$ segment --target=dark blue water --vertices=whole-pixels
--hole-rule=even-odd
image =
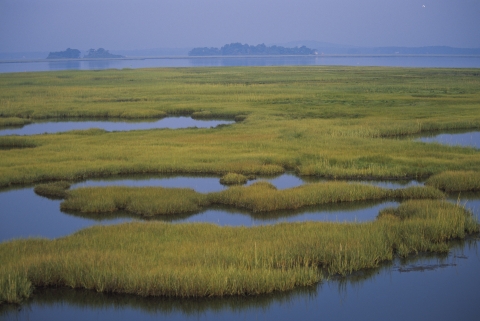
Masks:
[[[300,66],[319,65],[368,66],[416,67],[462,68],[480,68],[480,56],[350,56],[319,56],[287,57],[283,56],[273,57],[198,57],[194,58],[188,57],[179,57],[156,59],[108,60],[76,61],[63,61],[13,62],[0,62],[0,73],[66,70],[97,70],[110,69],[172,67],[191,67],[256,66]]]
[[[80,119],[64,121],[53,121],[37,122],[25,125],[20,128],[10,129],[0,129],[0,136],[7,135],[33,135],[38,134],[64,132],[72,130],[83,130],[93,128],[99,128],[108,131],[123,131],[140,130],[166,128],[174,129],[195,127],[200,128],[206,128],[215,127],[219,125],[226,125],[234,123],[234,121],[224,120],[199,120],[188,117],[168,117],[154,121],[130,122],[124,121],[101,121],[97,120],[93,121],[85,121]]]
[[[478,274],[480,270],[479,239],[474,238],[467,241],[452,243],[452,249],[448,255],[422,254],[388,263],[377,269],[368,270],[344,278],[334,279],[309,287],[299,288],[289,292],[258,296],[225,298],[215,298],[196,300],[183,299],[143,298],[134,296],[105,294],[82,290],[61,289],[38,289],[31,299],[19,306],[8,305],[0,306],[0,320],[113,320],[117,321],[126,320],[263,320],[350,320],[363,321],[390,320],[421,320],[446,321],[456,320],[469,321],[478,320],[480,315],[480,304],[477,296],[480,285]]]

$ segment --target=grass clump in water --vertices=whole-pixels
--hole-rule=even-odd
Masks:
[[[431,176],[426,182],[426,184],[445,191],[447,192],[466,191],[473,191],[480,190],[480,172],[472,171],[448,171],[435,175]]]
[[[11,241],[0,244],[0,260],[3,264],[0,279],[2,299],[7,297],[9,277],[15,270],[21,283],[31,282],[32,286],[66,286],[72,288],[83,288],[103,292],[136,294],[143,296],[200,297],[238,295],[253,295],[275,291],[286,291],[297,286],[310,285],[321,280],[324,275],[347,274],[357,270],[377,267],[383,261],[392,260],[396,255],[405,256],[411,253],[430,251],[448,251],[448,240],[464,237],[479,230],[478,224],[471,213],[449,202],[436,200],[409,200],[395,208],[383,210],[376,221],[365,223],[341,223],[309,222],[290,224],[284,223],[253,228],[237,227],[221,227],[211,224],[171,224],[159,222],[132,223],[109,226],[97,226],[80,231],[71,236],[55,240],[34,239]]]
[[[68,211],[90,213],[103,213],[123,210],[136,215],[147,216],[188,213],[197,212],[212,204],[218,204],[248,209],[254,212],[264,212],[280,210],[290,210],[308,206],[331,203],[386,199],[440,199],[444,197],[443,193],[433,187],[411,187],[404,189],[393,190],[362,184],[353,184],[345,182],[333,182],[310,184],[290,189],[278,190],[270,182],[260,181],[248,186],[233,186],[224,191],[202,194],[190,189],[153,187],[120,187],[116,186],[104,187],[91,187],[81,188],[65,191],[65,201],[61,203],[61,210]],[[54,190],[56,184],[46,187]]]
[[[228,173],[221,177],[220,182],[223,185],[242,185],[247,183],[248,179],[247,177],[241,174],[233,173]]]
[[[65,201],[61,203],[61,209],[65,211],[73,211],[97,213],[118,211],[123,210],[138,215],[147,217],[157,215],[195,212],[200,210],[203,206],[208,205],[205,195],[198,193],[191,189],[181,188],[170,188],[152,187],[136,188],[116,186],[109,187],[94,187],[80,188],[68,191],[66,197]]]
[[[34,192],[38,195],[50,198],[57,199],[61,199],[65,198],[67,194],[67,190],[70,188],[71,184],[70,182],[62,181],[57,181],[59,182],[54,182],[36,185],[34,189]]]
[[[0,272],[0,304],[5,303],[19,303],[30,296],[33,290],[31,282],[28,279],[25,274],[20,273],[16,271],[9,270],[9,271],[1,267]]]
[[[402,190],[391,190],[369,185],[359,184],[353,184],[345,182],[333,182],[309,184],[290,189],[278,190],[268,182],[259,182],[246,187],[233,186],[227,190],[209,194],[209,200],[213,203],[234,206],[240,208],[246,208],[255,212],[274,211],[279,210],[296,209],[302,207],[330,203],[359,201],[392,198],[400,198],[404,199],[417,198],[441,198],[445,195],[439,191],[432,188],[427,189],[422,187],[410,188]]]

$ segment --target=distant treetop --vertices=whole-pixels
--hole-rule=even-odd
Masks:
[[[84,58],[122,58],[125,56],[119,55],[117,55],[109,53],[109,51],[104,49],[105,48],[100,48],[96,50],[94,49],[89,49],[87,55],[84,56]]]
[[[66,59],[79,58],[81,52],[79,51],[81,50],[68,48],[64,51],[54,52],[50,52],[47,58],[48,59]]]
[[[280,46],[267,46],[264,44],[260,44],[256,46],[251,46],[247,44],[235,43],[230,43],[232,44],[227,44],[220,48],[216,48],[200,47],[192,49],[188,54],[190,56],[212,56],[251,55],[318,55],[317,50],[308,48],[306,46],[291,48],[287,48]]]

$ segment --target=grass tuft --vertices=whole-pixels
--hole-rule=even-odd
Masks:
[[[226,174],[220,178],[220,183],[224,185],[242,185],[247,183],[248,179],[247,177],[241,174],[233,173],[228,173]]]

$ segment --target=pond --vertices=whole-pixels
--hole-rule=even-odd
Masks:
[[[61,200],[53,200],[36,195],[32,187],[26,188],[9,189],[0,191],[0,204],[2,204],[0,232],[0,242],[21,237],[40,237],[55,238],[68,235],[83,228],[99,224],[105,225],[144,220],[136,216],[122,212],[98,214],[92,213],[63,213],[60,209]],[[351,202],[330,204],[293,210],[262,213],[253,213],[249,211],[219,206],[212,206],[197,213],[160,216],[150,219],[175,223],[196,222],[212,223],[223,226],[253,226],[271,224],[282,222],[318,221],[351,222],[361,222],[374,220],[381,209],[398,205],[398,202],[386,200],[365,202]],[[115,177],[99,179],[93,179],[73,184],[71,189],[89,186],[103,186],[120,185],[141,187],[142,186],[158,186],[170,188],[191,188],[201,193],[209,193],[223,190],[227,188],[219,183],[219,177],[205,176],[194,176],[160,175],[156,177],[139,175],[128,177]],[[313,182],[324,181],[320,178],[301,178],[291,173],[286,173],[275,177],[259,177],[255,180],[250,180],[249,184],[259,180],[265,180],[270,182],[280,189],[290,188]],[[480,193],[460,193],[460,203],[473,211],[478,218],[480,211]],[[420,181],[360,181],[361,183],[377,185],[388,188],[402,188],[413,185],[421,185]],[[451,202],[458,202],[458,195],[451,195]]]
[[[276,321],[301,319],[308,320],[349,320],[364,321],[387,320],[391,321],[402,320],[477,320],[480,313],[478,298],[480,262],[479,250],[480,240],[478,236],[462,241],[451,242],[452,250],[447,254],[422,254],[384,264],[380,268],[359,272],[344,278],[335,278],[310,287],[303,287],[284,293],[276,293],[258,296],[202,299],[182,299],[144,298],[136,296],[99,293],[92,291],[61,288],[53,289],[37,289],[34,293],[33,297],[19,306],[11,305],[0,306],[0,319],[11,320],[123,320],[228,320],[272,320]]]
[[[480,131],[470,131],[468,132],[460,132],[436,134],[424,135],[416,140],[423,142],[430,143],[436,143],[448,145],[452,146],[471,147],[475,148],[480,149]]]
[[[0,136],[11,135],[31,135],[47,133],[53,133],[64,132],[72,130],[83,130],[93,128],[99,128],[108,131],[124,131],[154,129],[165,128],[173,129],[197,127],[198,128],[206,128],[215,127],[221,125],[227,125],[235,122],[231,120],[198,120],[183,116],[181,117],[168,117],[157,120],[128,121],[124,120],[92,120],[86,121],[82,119],[63,120],[53,121],[38,121],[25,125],[20,128],[0,129]]]

